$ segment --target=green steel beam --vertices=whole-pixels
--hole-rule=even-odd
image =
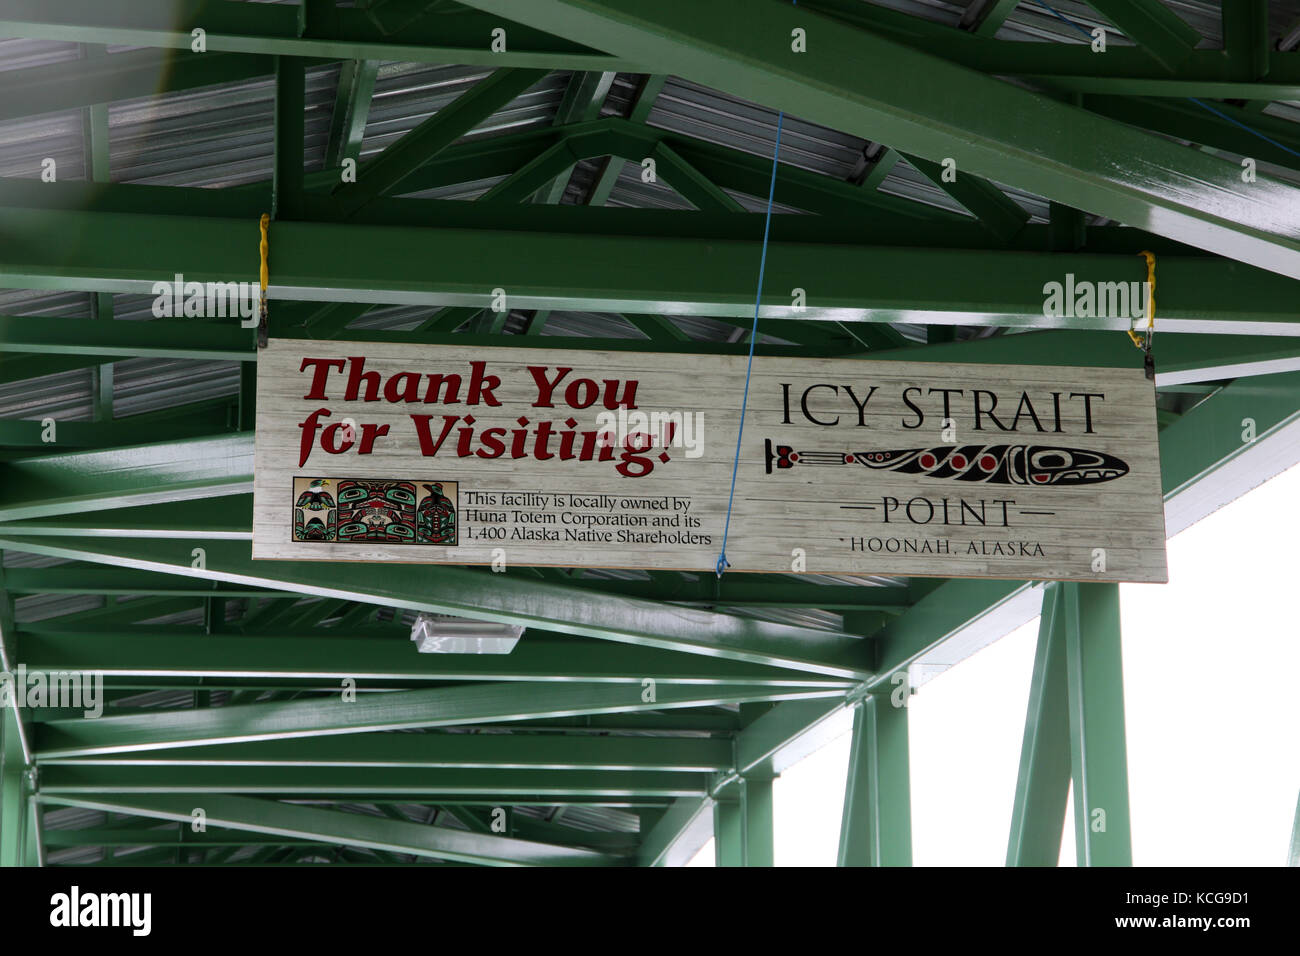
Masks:
[[[776,706],[745,727],[736,737],[735,777],[720,782],[719,790],[736,782],[739,774],[761,778],[775,776],[834,737],[839,732],[836,719],[844,713],[844,702],[843,698],[834,700],[816,700],[796,701]]]
[[[852,681],[716,658],[531,631],[509,655],[418,654],[405,629],[395,628],[363,636],[338,627],[310,630],[301,637],[196,634],[171,628],[114,630],[100,626],[92,630],[61,629],[58,617],[18,628],[15,637],[29,671],[79,670],[103,673],[109,679],[129,676],[317,680],[487,681],[629,683],[640,687],[646,677],[667,685],[731,686],[736,685],[805,688],[848,688]]]
[[[1268,138],[1253,136],[1238,126],[1192,102],[1183,99],[1130,97],[1117,95],[1097,96],[1085,96],[1082,103],[1088,110],[1128,124],[1292,169],[1300,165],[1300,132],[1296,123],[1222,102],[1215,102],[1212,108]]]
[[[545,71],[518,69],[499,69],[480,81],[362,166],[358,171],[356,183],[340,183],[335,186],[335,193],[349,214],[354,212],[385,193],[400,190],[401,183],[415,170],[542,79]]]
[[[870,673],[864,662],[871,655],[868,642],[834,631],[767,622],[735,614],[682,607],[551,584],[515,575],[488,574],[455,566],[324,564],[317,562],[251,561],[244,542],[204,540],[205,567],[196,569],[190,541],[175,540],[33,537],[18,544],[12,539],[0,539],[2,547],[81,560],[314,595],[496,621],[663,649],[777,666],[816,674],[861,679]]]
[[[534,721],[494,724],[494,730],[511,732],[613,735],[644,731],[656,734],[670,734],[683,731],[699,735],[726,736],[737,731],[739,724],[736,714],[721,707],[706,710],[660,713],[652,712],[562,717]],[[46,708],[31,713],[33,724],[38,725],[58,720],[77,719],[83,717],[83,711],[72,709]],[[140,713],[122,708],[123,713]],[[358,689],[365,693],[368,684]],[[332,693],[339,688],[326,688]],[[241,702],[247,702],[249,698],[241,698]],[[377,683],[373,689],[381,690]],[[384,690],[378,696],[390,691]]]
[[[1131,866],[1132,860],[1121,654],[1119,585],[1061,583],[1065,638],[1064,645],[1068,692],[1069,734],[1077,858],[1079,866]]]
[[[0,504],[0,521],[64,514],[81,510],[101,510],[225,495],[251,491],[252,459],[251,436],[234,435],[101,451],[65,452],[0,463],[0,481],[6,489],[5,501]]]
[[[842,818],[837,866],[911,866],[912,860],[909,751],[906,706],[895,706],[887,693],[884,697],[873,696],[857,704],[854,712],[853,735]]]
[[[1077,330],[1046,330],[1014,335],[940,343],[883,353],[863,352],[861,358],[929,362],[984,362],[995,364],[1067,364],[1073,367],[1137,367],[1142,355],[1125,335]],[[1300,343],[1291,337],[1175,334],[1160,337],[1153,342],[1157,387],[1242,378],[1300,370]]]
[[[557,571],[546,579],[586,591],[674,604],[737,607],[819,607],[824,610],[880,611],[899,615],[912,604],[906,588],[816,584],[790,576],[730,574],[720,581],[704,575],[692,576],[669,571],[663,578],[636,580],[577,578]],[[7,535],[70,535],[104,537],[195,537],[245,541],[250,534],[251,496],[238,496],[114,511],[94,511],[90,517],[67,515],[0,524],[0,533]],[[217,583],[199,584],[157,572],[90,566],[83,568],[18,568],[10,573],[10,588],[23,593],[114,594],[200,594],[204,596],[257,596],[274,593],[262,588],[223,587]],[[374,605],[365,605],[356,614],[374,614]],[[359,620],[347,620],[340,627],[355,627]]]
[[[52,209],[115,212],[147,212],[191,216],[233,217],[253,220],[255,229],[258,216],[267,209],[271,194],[271,184],[269,180],[246,187],[216,190],[212,189],[120,183],[99,183],[65,180],[52,183],[42,183],[36,180],[5,177],[0,179],[0,201],[6,206]],[[159,276],[160,280],[171,283],[173,276]],[[257,267],[255,261],[252,269],[255,278]]]
[[[271,298],[490,307],[492,288],[510,288],[513,307],[736,316],[753,315],[752,267],[760,241],[662,240],[590,234],[544,234],[441,227],[419,228],[284,222],[276,224],[276,264],[271,277]],[[763,317],[774,318],[1126,330],[1132,318],[1044,317],[1045,285],[1050,282],[1141,282],[1147,274],[1138,256],[879,247],[777,241],[771,242]],[[0,226],[10,237],[0,251],[0,287],[149,293],[156,278],[180,272],[213,281],[248,281],[256,276],[248,221],[21,209],[0,210]],[[1231,261],[1164,256],[1159,260],[1157,332],[1299,335],[1294,281]],[[52,265],[51,236],[80,235],[81,244],[58,253],[59,265]],[[815,290],[802,313],[791,304],[790,288]],[[604,268],[594,275],[585,264],[599,260]],[[341,242],[351,250],[345,258],[335,255]],[[438,271],[422,268],[429,261],[439,261]],[[521,207],[543,213],[561,208]]]
[[[647,72],[649,56],[638,53],[635,62],[621,60],[496,17],[476,15],[453,6],[394,35],[387,34],[361,10],[335,9],[324,21],[301,28],[294,6],[267,11],[240,9],[245,4],[188,2],[179,4],[167,0],[14,0],[0,23],[0,34],[69,41],[161,47],[190,51],[192,27],[205,26],[210,58],[218,51],[308,57],[604,71]],[[1101,58],[1082,45],[996,41],[855,0],[804,0],[799,9],[824,11],[979,70],[998,75],[1048,76],[1067,89],[1129,88],[1159,90],[1164,94],[1265,99],[1295,99],[1298,72],[1282,53],[1271,53],[1267,81],[1245,82],[1242,71],[1218,50],[1194,50],[1174,76],[1141,48],[1112,47]],[[506,52],[490,50],[490,30],[498,25],[508,30],[509,42]]]
[[[748,575],[742,572],[732,572],[719,581],[702,574],[692,579],[684,574],[646,581],[605,579],[588,577],[568,580],[575,586],[607,593],[641,597],[673,603],[723,606],[816,608],[828,610],[879,610],[889,613],[901,613],[912,603],[906,588],[850,585],[824,585],[793,577],[768,574]]]
[[[25,568],[6,568],[6,585],[11,594],[60,594],[143,595],[217,597],[256,597],[269,596],[274,593],[264,589],[223,585],[213,582],[190,582],[170,575],[94,565],[69,565],[41,569]],[[371,614],[376,609],[372,606],[364,606]]]
[[[299,5],[251,4],[213,0],[9,0],[0,18],[0,36],[191,50],[193,28],[205,29],[207,50],[212,51],[325,58],[551,69],[635,70],[635,61],[618,59],[506,20],[466,14],[454,7],[390,35],[362,9],[332,9],[322,22],[301,25]],[[505,52],[493,52],[491,30],[506,28],[508,41]]]
[[[102,356],[118,356],[225,361],[255,361],[257,356],[250,331],[239,327],[240,318],[234,315],[227,325],[198,323],[193,320],[125,321],[113,321],[109,318],[87,319],[0,316],[0,341],[7,350],[27,353]]]
[[[730,741],[720,738],[610,736],[535,734],[406,733],[402,734],[356,734],[195,747],[95,757],[61,758],[36,754],[40,766],[70,765],[187,767],[376,768],[569,770],[574,771],[649,771],[687,773],[721,772],[731,765]]]
[[[356,796],[413,796],[434,800],[481,796],[497,798],[645,797],[664,798],[697,797],[707,795],[707,774],[652,771],[622,771],[495,769],[460,769],[387,767],[380,774],[367,767],[117,766],[54,765],[41,770],[40,789],[42,795],[106,794],[113,793],[174,794],[238,793],[283,796],[310,796],[320,799]]]
[[[1296,462],[1300,427],[1300,371],[1252,377],[1231,382],[1160,432],[1162,482],[1166,504],[1166,529],[1171,536]]]
[[[342,63],[326,149],[325,167],[332,170],[338,170],[346,159],[359,160],[379,64],[372,60],[349,60]]]
[[[806,699],[842,695],[842,691],[736,685],[723,688],[658,686],[654,703],[643,700],[640,685],[573,683],[537,683],[523,687],[515,683],[481,684],[357,696],[353,702],[334,697],[237,705],[205,709],[102,716],[94,720],[62,719],[42,723],[37,748],[49,756],[94,755],[189,746],[393,730],[543,720],[557,716],[611,714],[713,706],[757,700]]]
[[[589,338],[561,334],[517,334],[504,343],[499,333],[431,333],[349,329],[334,336],[335,340],[360,342],[369,341],[398,342],[427,346],[450,345],[525,348],[557,348],[580,351],[616,351],[711,355],[747,355],[750,347],[744,342],[710,342],[701,340],[665,341],[650,343],[646,340],[631,338]],[[758,344],[755,349],[756,356],[808,357],[814,355],[841,355],[848,339],[824,338],[810,334],[807,338],[811,344],[781,345]],[[761,320],[759,329],[762,335],[775,325],[777,334],[782,330],[783,320]],[[482,309],[466,309],[457,311],[464,316],[479,315]],[[466,318],[453,316],[453,323],[463,323]],[[284,334],[283,338],[304,338],[295,334]],[[752,319],[748,322],[734,321],[737,326],[752,324]],[[550,315],[547,311],[537,311],[536,316]],[[722,322],[732,324],[732,320],[724,318]]]
[[[612,117],[568,126],[530,129],[455,143],[427,158],[403,180],[402,191],[412,191],[512,174],[535,156],[560,142],[600,137],[603,148],[592,148],[587,159],[609,153],[639,163],[662,142],[721,187],[766,196],[772,165],[760,157],[679,134]],[[75,182],[47,184],[11,178],[0,180],[0,196],[6,204],[108,211],[211,215],[244,215],[255,219],[269,185],[257,183],[215,193],[206,189],[119,184],[93,191]],[[859,209],[877,220],[861,226],[861,235],[900,224],[929,222],[970,226],[968,217],[846,183],[831,177],[781,164],[778,169],[777,191],[783,203],[832,216],[842,216],[846,209]],[[326,194],[340,185],[337,170],[328,169],[306,176],[307,190]],[[344,218],[342,210],[318,203],[307,208],[317,218]],[[469,204],[448,201],[434,205],[408,204],[408,208],[462,210]],[[364,222],[373,214],[366,209],[352,217]],[[680,215],[669,221],[681,224]]]
[[[1089,0],[1090,5],[1103,14],[1130,39],[1173,74],[1189,56],[1201,38],[1199,33],[1159,0]]]
[[[50,431],[39,419],[0,421],[0,454],[7,459],[21,458],[40,453],[49,454],[72,448],[101,448],[208,437],[223,431],[230,423],[232,404],[229,398],[190,403],[152,413],[117,418],[110,422],[57,421],[52,443],[41,438]]]
[[[124,847],[168,847],[175,849],[179,844],[187,848],[265,846],[326,846],[320,842],[211,828],[205,833],[188,832],[183,824],[180,829],[173,827],[95,827],[67,830],[49,830],[45,836],[45,845],[50,848],[97,846],[109,848]]]
[[[970,629],[992,629],[994,639],[1003,635],[1023,620],[1004,628],[1000,623],[1000,611],[1009,611],[1016,598],[1030,590],[1025,582],[955,579],[940,584],[920,599],[905,613],[884,626],[878,633],[874,642],[877,650],[877,676],[868,683],[874,692],[888,694],[894,689],[893,676],[908,669],[914,662]]]
[[[57,514],[11,522],[0,522],[0,533],[16,535],[209,539],[218,540],[251,540],[251,495],[238,495],[174,501],[142,506]],[[169,590],[175,590],[177,583],[174,579]]]
[[[885,38],[824,17],[806,8],[772,3],[747,11],[746,30],[737,31],[733,8],[723,0],[645,5],[637,0],[535,0],[522,9],[509,0],[470,0],[475,8],[520,16],[527,23],[607,49],[652,58],[664,70],[849,133],[859,134],[933,161],[954,157],[960,170],[1019,187],[1073,207],[1083,209],[1291,277],[1300,275],[1300,187],[1262,176],[1253,184],[1243,185],[1236,166]],[[791,49],[794,29],[808,30],[817,53],[809,56]],[[870,64],[870,69],[845,70],[845,63]],[[957,32],[973,43],[997,43]]]
[[[898,615],[911,605],[907,588],[818,584],[792,577],[730,573],[721,581],[673,573],[646,581],[570,577],[561,573],[554,580],[587,590],[677,604],[721,606],[816,608],[827,610],[875,610]],[[16,568],[8,570],[9,590],[17,593],[126,594],[193,595],[218,597],[269,596],[275,593],[262,588],[222,585],[216,582],[192,582],[163,573],[90,565],[38,569]],[[239,527],[246,529],[250,498],[246,496],[229,499],[211,499],[184,506],[184,513],[175,505],[123,510],[120,514],[138,516],[141,521],[105,521],[101,533],[108,535],[156,536],[150,525],[166,525],[173,519],[194,534],[200,509],[213,508],[206,531],[214,537]],[[338,625],[340,632],[357,626],[376,609],[373,605],[360,605]],[[43,522],[52,534],[71,534],[72,518],[59,517]],[[33,533],[29,526],[37,522],[18,522],[0,527],[6,533]],[[157,536],[167,536],[165,527],[157,527]],[[119,512],[95,512],[97,518]],[[162,518],[150,517],[161,510]],[[150,533],[139,535],[142,528]]]
[[[209,826],[280,837],[489,865],[619,865],[618,857],[579,848],[564,847],[490,834],[478,834],[363,814],[281,803],[275,801],[211,793],[199,799],[185,795],[143,795],[60,797],[42,794],[40,801],[47,806],[70,806],[189,824],[195,804],[203,806]]]
[[[763,214],[714,213],[686,216],[677,210],[597,209],[590,206],[516,206],[427,199],[379,199],[351,217],[327,192],[337,176],[308,175],[303,218],[322,223],[456,227],[551,233],[590,233],[698,239],[746,239],[762,233]],[[826,176],[784,166],[778,169],[778,194],[784,203],[822,216],[780,215],[772,221],[774,241],[883,244],[909,246],[1042,251],[1051,246],[1048,225],[1025,226],[1010,242],[996,239],[969,216],[875,192]],[[411,175],[402,188],[410,191],[517,173],[543,152],[568,142],[578,158],[593,158],[613,152],[628,154],[637,161],[664,143],[719,187],[743,193],[765,193],[772,169],[745,153],[608,117],[590,124],[477,138],[451,146]],[[271,197],[268,183],[225,190],[118,183],[98,185],[72,181],[45,183],[24,179],[0,178],[0,205],[33,209],[257,220]],[[1145,248],[1160,254],[1188,255],[1188,247],[1128,227],[1110,226],[1089,229],[1089,251],[1134,254]]]
[[[1043,592],[1041,619],[1032,675],[1007,854],[1007,866],[1056,866],[1060,856],[1071,771],[1064,613],[1061,602],[1061,588],[1050,584]]]

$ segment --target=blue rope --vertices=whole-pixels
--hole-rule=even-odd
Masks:
[[[743,435],[743,430],[751,379],[754,350],[758,333],[758,323],[772,213],[784,114],[779,111],[764,229],[753,321],[750,335],[746,377],[735,453],[722,543],[715,569],[717,577],[721,578],[729,564],[726,558],[726,547],[734,501],[734,495]],[[797,7],[797,0],[792,2]]]
[[[1090,39],[1093,39],[1092,34],[1077,23],[1063,15],[1047,3],[1042,0],[1035,0],[1038,4],[1046,9],[1063,22],[1072,27]]]
[[[1300,152],[1293,150],[1224,113],[1193,97],[1187,97],[1188,100],[1208,111],[1237,126],[1277,148],[1294,156],[1300,157]]]
[[[765,269],[779,153],[783,124],[783,112],[779,112],[765,221],[753,322],[751,330],[746,375],[737,441],[721,550],[715,568],[717,576],[721,578],[729,563],[726,559],[726,547],[734,500],[734,496],[748,396],[750,386],[755,345],[758,332],[758,324]]]

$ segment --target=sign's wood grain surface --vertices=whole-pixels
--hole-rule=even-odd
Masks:
[[[721,548],[746,369],[745,357],[272,340],[258,363],[253,557],[261,559],[507,564],[713,571]],[[1168,579],[1153,385],[1139,369],[966,365],[756,357],[726,552],[732,570],[753,571],[1160,582]]]

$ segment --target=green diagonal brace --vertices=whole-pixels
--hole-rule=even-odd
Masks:
[[[640,0],[534,0],[522,7],[511,0],[468,0],[476,8],[520,18],[528,24],[596,46],[653,60],[660,69],[836,129],[875,140],[934,161],[953,156],[961,169],[997,182],[1011,182],[1025,190],[1279,273],[1300,279],[1300,187],[1260,176],[1257,184],[1243,185],[1238,166],[1096,116],[1078,108],[793,5],[768,3],[746,9],[744,29],[737,29],[734,6],[726,0],[645,3]],[[806,30],[809,53],[790,43],[795,29]],[[957,32],[958,36],[977,44],[996,43]],[[1092,57],[1103,61],[1118,51]]]
[[[1059,860],[1071,770],[1064,614],[1061,604],[1061,591],[1059,585],[1049,585],[1045,590],[1017,783],[1007,856],[1007,866],[1055,866]]]
[[[385,193],[399,190],[400,184],[416,169],[536,83],[545,75],[543,70],[497,70],[389,146],[382,153],[359,168],[356,183],[341,183],[335,189],[345,209],[354,212]]]
[[[490,834],[479,834],[368,815],[280,803],[270,800],[213,794],[199,796],[134,794],[115,796],[57,797],[44,795],[40,801],[47,806],[70,806],[190,824],[195,806],[203,808],[208,825],[261,834],[456,861],[492,865],[618,865],[618,858],[589,850],[538,843]]]
[[[856,705],[851,749],[841,825],[838,866],[910,866],[912,862],[910,795],[910,768],[906,706],[895,706],[890,694],[870,697]]]
[[[63,719],[45,722],[41,727],[36,749],[52,756],[94,755],[169,748],[366,732],[537,720],[574,715],[611,714],[715,706],[760,700],[796,700],[840,695],[840,691],[745,686],[705,687],[660,686],[653,702],[643,701],[641,686],[623,684],[545,683],[522,686],[512,683],[459,686],[358,696],[355,701],[331,698],[249,704],[204,709],[104,716],[94,719]]]

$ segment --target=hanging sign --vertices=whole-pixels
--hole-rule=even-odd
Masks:
[[[264,559],[561,566],[713,571],[722,548],[746,375],[745,356],[280,340],[259,352],[253,557]],[[1153,386],[1140,369],[1047,367],[755,357],[725,550],[732,571],[1165,582],[1165,538]]]

